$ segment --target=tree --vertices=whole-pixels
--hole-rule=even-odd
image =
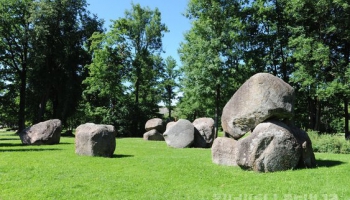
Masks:
[[[31,62],[30,58],[32,53],[30,43],[31,29],[29,19],[31,14],[29,12],[27,8],[31,6],[32,0],[16,1],[0,0],[0,18],[1,16],[0,25],[0,67],[1,73],[3,77],[11,77],[12,79],[10,84],[6,83],[5,84],[18,86],[19,95],[19,108],[17,112],[18,120],[17,124],[18,132],[25,128],[25,114],[26,98],[27,76],[28,66]]]
[[[83,95],[90,101],[86,102],[92,106],[86,108],[101,112],[94,115],[99,117],[108,116],[117,123],[129,128],[124,128],[124,134],[131,136],[139,136],[143,134],[144,130],[144,125],[149,118],[157,116],[158,110],[158,104],[160,101],[159,83],[163,66],[162,61],[159,54],[162,52],[162,41],[163,33],[167,31],[167,27],[161,23],[161,14],[158,9],[151,10],[147,7],[143,8],[138,4],[132,4],[132,10],[125,12],[125,17],[114,21],[109,32],[105,34],[95,34],[91,39],[92,44],[93,63],[87,66],[89,73],[89,77],[84,81],[88,86]],[[105,80],[100,84],[96,84],[95,80]],[[103,90],[102,94],[97,93],[98,90]]]
[[[88,42],[88,38],[96,31],[102,31],[102,21],[98,20],[96,16],[90,16],[90,14],[86,9],[87,5],[85,0],[70,1],[64,0],[56,0],[54,1],[43,0],[39,1],[35,1],[31,9],[32,14],[31,19],[31,24],[35,33],[35,38],[32,45],[35,50],[33,54],[36,65],[31,72],[29,78],[29,87],[31,111],[36,114],[30,116],[33,122],[38,122],[48,118],[60,118],[65,126],[69,117],[73,115],[77,108],[81,97],[82,89],[81,84],[84,77],[83,66],[89,63],[91,58],[84,46]]]
[[[181,43],[179,51],[181,60],[183,64],[181,69],[184,75],[181,82],[184,95],[180,102],[180,110],[187,115],[187,117],[195,119],[199,116],[215,116],[216,128],[218,131],[219,118],[221,110],[225,102],[227,102],[237,88],[238,84],[250,74],[245,72],[240,63],[242,56],[240,46],[240,30],[241,26],[240,19],[240,5],[238,1],[231,1],[227,0],[223,1],[213,0],[193,0],[189,1],[188,8],[185,15],[192,21],[192,27],[190,31],[185,34],[185,42]],[[234,78],[233,74],[238,74]],[[193,116],[189,116],[192,112]]]
[[[162,96],[166,106],[169,112],[169,118],[171,118],[172,105],[172,101],[176,98],[176,94],[175,89],[179,86],[178,82],[177,82],[180,75],[180,71],[177,68],[176,60],[170,56],[166,58],[165,63],[165,68],[163,73],[162,76],[163,81],[161,82],[161,86],[163,89],[163,96]]]

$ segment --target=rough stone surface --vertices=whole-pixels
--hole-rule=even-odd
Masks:
[[[298,142],[301,147],[301,155],[298,168],[299,167],[313,168],[317,166],[316,161],[312,146],[312,143],[307,133],[299,128],[293,125],[288,125],[296,138]]]
[[[165,129],[162,119],[158,118],[155,118],[148,120],[145,125],[146,132],[147,131],[149,131],[155,129],[162,133],[166,130]]]
[[[154,129],[149,131],[145,133],[144,132],[143,138],[144,140],[159,141],[164,141],[164,136],[163,138],[162,132],[161,134],[158,130]]]
[[[61,121],[58,119],[54,119],[42,122],[41,122],[25,129],[19,134],[22,144],[31,145],[41,145],[50,144],[48,145],[54,144],[58,144],[60,141],[61,132],[62,128]]]
[[[191,147],[194,141],[194,129],[195,129],[193,125],[190,121],[184,119],[180,119],[173,125],[168,128],[163,135],[167,145],[176,148],[182,148]]]
[[[195,134],[194,147],[209,148],[210,148],[213,142],[215,134],[214,120],[211,118],[198,118],[192,123],[196,129],[195,130]]]
[[[81,125],[77,127],[75,137],[75,150],[76,154],[80,155],[95,156],[108,157],[112,157],[116,147],[116,134],[114,126],[110,125],[96,124],[91,123],[87,123]]]
[[[172,126],[176,124],[176,122],[174,121],[170,121],[172,122],[168,122],[166,126],[166,130]]]
[[[236,159],[237,164],[242,168],[262,172],[270,172],[287,170],[296,168],[300,160],[301,152],[301,148],[296,138],[293,134],[291,129],[285,124],[279,121],[271,120],[260,124],[259,124],[249,136],[239,140],[238,151]]]
[[[211,150],[212,152],[212,159],[213,163],[220,165],[231,166],[237,166],[236,160],[236,156],[238,149],[237,145],[239,145],[237,141],[231,138],[223,137],[219,137],[214,140]]]
[[[283,119],[290,118],[293,114],[294,89],[281,79],[270,74],[264,73],[258,73],[249,79],[241,86],[224,107],[221,119],[224,132],[233,138],[238,139],[248,132],[255,128],[260,123],[270,118]]]

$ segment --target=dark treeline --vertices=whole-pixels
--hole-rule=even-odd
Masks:
[[[183,95],[171,115],[192,120],[199,117],[213,117],[220,126],[221,110],[228,100],[244,81],[257,72],[268,72],[280,77],[296,89],[295,118],[297,125],[303,128],[324,132],[345,132],[349,138],[349,122],[350,72],[350,3],[345,0],[321,0],[317,1],[303,0],[190,0],[184,15],[192,22],[192,28],[185,34],[179,50],[181,61],[181,68],[172,57],[162,58],[162,37],[168,30],[166,24],[162,23],[160,10],[133,4],[131,10],[126,11],[124,17],[114,21],[109,30],[103,30],[103,21],[88,11],[86,0],[0,0],[0,123],[22,130],[25,126],[41,121],[54,118],[61,119],[66,129],[71,129],[82,123],[88,122],[114,124],[120,136],[141,136],[144,131],[144,124],[149,118],[158,117],[159,102],[164,102],[171,112],[171,101],[176,98],[175,88],[179,87]]]

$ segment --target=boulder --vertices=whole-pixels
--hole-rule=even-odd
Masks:
[[[163,138],[162,132],[161,134],[158,130],[154,129],[149,131],[145,133],[144,132],[143,139],[145,140],[160,141],[164,141],[164,136]]]
[[[296,168],[299,162],[301,155],[301,148],[298,141],[289,127],[285,124],[279,121],[271,120],[259,124],[250,135],[239,140],[238,149],[236,160],[237,164],[242,168],[262,172],[270,172],[287,170]]]
[[[214,120],[211,118],[197,118],[192,124],[194,125],[195,129],[195,134],[194,147],[209,148],[210,148],[213,142],[215,134]]]
[[[194,129],[195,129],[193,125],[190,121],[184,119],[180,119],[173,125],[168,128],[163,135],[167,145],[176,148],[182,148],[191,147],[194,141]]]
[[[170,121],[172,122],[168,122],[166,126],[166,130],[172,126],[176,124],[176,122],[174,121]]]
[[[213,163],[220,165],[231,166],[237,166],[236,159],[236,155],[238,150],[237,146],[238,142],[235,140],[231,138],[223,137],[219,137],[214,140],[211,150],[212,154],[212,159]]]
[[[95,156],[108,157],[112,157],[116,147],[116,134],[114,126],[110,125],[96,124],[91,123],[87,123],[81,125],[76,128],[75,141],[75,153],[79,155]]]
[[[260,123],[270,118],[283,119],[290,118],[293,114],[294,89],[289,85],[279,78],[267,73],[258,73],[249,79],[241,86],[224,107],[221,119],[224,132],[231,137],[238,139],[242,137],[246,133],[252,130]]]
[[[312,143],[307,133],[299,128],[293,125],[290,125],[288,124],[293,134],[296,138],[298,142],[301,147],[301,155],[298,167],[305,168],[303,167],[309,168],[313,168],[317,166],[315,157],[312,146]]]
[[[58,119],[51,119],[53,120],[44,121],[29,127],[23,130],[19,135],[22,142],[22,144],[31,145],[44,145],[49,144],[47,145],[58,144],[60,141],[61,132],[62,128],[61,121]]]
[[[162,119],[158,118],[155,118],[148,120],[145,125],[146,132],[147,131],[149,131],[155,129],[162,133],[166,130],[165,129]]]

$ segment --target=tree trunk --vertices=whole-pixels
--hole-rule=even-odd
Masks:
[[[318,98],[315,99],[316,105],[316,112],[315,121],[315,125],[314,130],[319,131],[320,131],[321,119],[321,103],[318,99]]]
[[[344,115],[345,121],[345,138],[346,140],[350,140],[349,124],[349,114],[348,107],[349,101],[346,96],[344,99],[344,111],[345,117]]]
[[[315,125],[316,113],[316,108],[314,100],[310,97],[308,97],[308,107],[309,123],[309,127],[307,128],[312,129],[314,129]]]
[[[220,85],[219,83],[216,87],[216,97],[215,104],[216,102],[215,118],[215,131],[214,140],[218,135],[219,122],[220,110]]]
[[[25,113],[26,95],[26,63],[25,61],[22,65],[22,71],[20,74],[21,83],[20,88],[20,99],[19,108],[18,125],[18,133],[22,131],[25,127]]]

